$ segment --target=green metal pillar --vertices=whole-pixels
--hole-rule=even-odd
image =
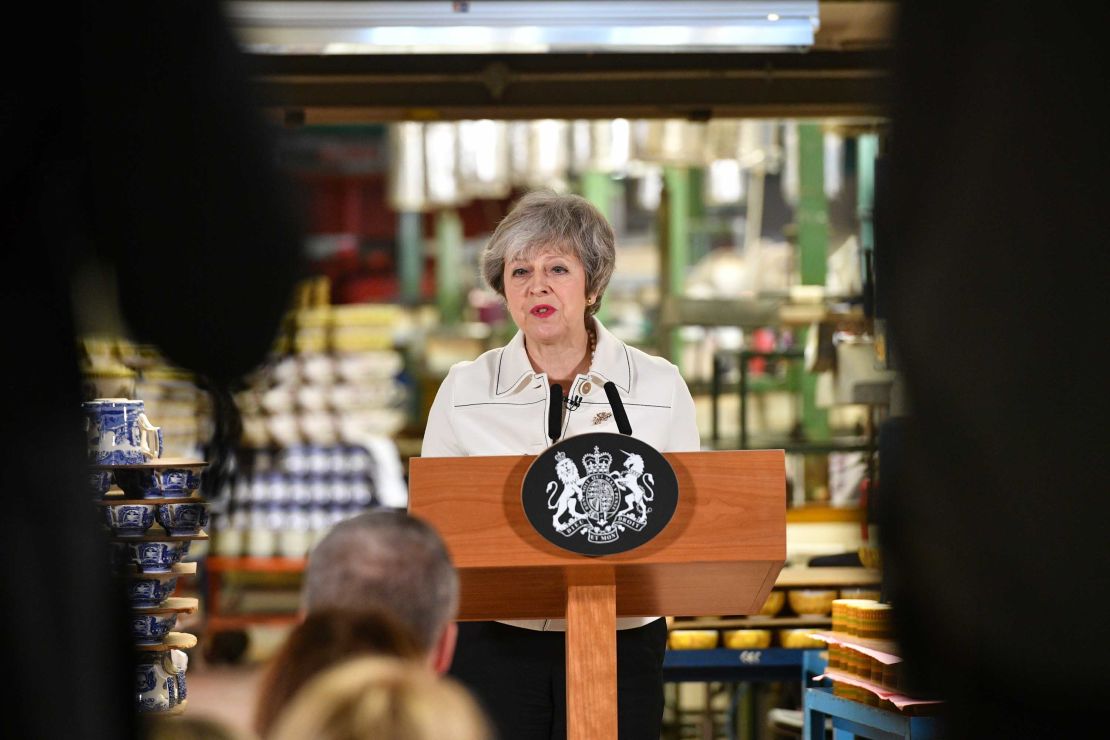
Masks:
[[[799,170],[800,194],[796,217],[798,228],[798,247],[801,285],[824,285],[826,281],[828,248],[828,210],[824,187],[824,136],[820,124],[802,124],[798,126],[799,146]],[[801,380],[802,409],[801,422],[806,439],[813,441],[826,440],[829,436],[828,413],[816,405],[816,374],[805,373]],[[801,331],[798,338],[799,345],[804,347],[807,331]]]
[[[860,226],[860,243],[861,271],[874,247],[874,238],[873,215],[875,187],[875,161],[878,155],[879,143],[877,134],[864,134],[857,139],[857,215]]]
[[[463,299],[460,271],[463,237],[462,222],[456,210],[448,209],[437,212],[435,220],[436,258],[436,297],[442,325],[450,325],[458,323],[462,319]]]
[[[824,136],[819,124],[801,124],[799,128],[799,167],[800,195],[797,214],[801,285],[824,285],[826,280],[828,247],[828,211],[824,188]]]
[[[704,184],[706,172],[704,167],[691,166],[686,169],[688,174],[687,197],[688,216],[687,237],[687,251],[685,257],[685,263],[687,267],[697,263],[709,253],[710,234],[706,226],[706,211],[704,197]]]
[[[612,201],[617,193],[618,184],[614,181],[610,174],[599,170],[588,170],[581,173],[580,184],[581,195],[593,204],[610,221],[612,217]],[[604,324],[607,320],[608,314],[606,302],[604,298],[596,316]]]
[[[616,185],[608,173],[598,170],[587,170],[580,175],[580,185],[581,195],[598,208],[608,220],[612,215],[612,199],[615,193]]]
[[[423,269],[424,241],[423,228],[423,213],[409,211],[398,213],[398,231],[397,260],[401,302],[406,305],[415,305],[421,302],[422,296],[421,286]]]
[[[397,214],[397,238],[396,259],[399,288],[399,300],[402,305],[410,307],[419,305],[422,300],[422,279],[424,256],[424,217],[421,212],[411,211],[402,211]],[[420,420],[424,403],[424,391],[422,383],[416,382],[412,384],[412,391],[408,396],[408,418]],[[411,378],[420,378],[422,360],[417,355],[415,344],[409,342],[404,353],[404,373]]]
[[[691,215],[691,177],[689,168],[682,166],[665,166],[663,178],[663,228],[661,232],[662,251],[661,258],[661,296],[664,303],[673,303],[683,296],[689,255]],[[681,368],[681,343],[679,327],[668,327],[667,336],[660,336],[660,350],[669,359]]]

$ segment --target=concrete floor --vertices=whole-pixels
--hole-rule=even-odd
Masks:
[[[189,716],[215,719],[249,736],[253,734],[251,729],[257,698],[257,690],[265,664],[287,635],[289,627],[257,627],[249,630],[246,650],[236,661],[225,657],[217,662],[206,657],[209,651],[202,635],[201,642],[190,653],[190,661],[187,672],[188,701],[185,712]]]
[[[214,719],[241,732],[250,734],[261,664],[249,663],[238,665],[207,665],[191,666],[187,673],[188,701],[185,714],[192,717],[202,717]]]

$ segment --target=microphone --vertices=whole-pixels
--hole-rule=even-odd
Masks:
[[[559,438],[561,433],[562,413],[563,398],[562,391],[562,386],[558,384],[553,384],[550,388],[549,413],[548,424],[548,434],[553,443]]]
[[[603,387],[613,412],[618,429],[622,434],[631,435],[632,431],[624,406],[619,396],[618,389],[612,381],[605,383]]]

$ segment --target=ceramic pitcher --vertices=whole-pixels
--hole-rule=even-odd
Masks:
[[[106,398],[83,402],[82,407],[85,414],[89,462],[100,465],[127,465],[140,464],[162,456],[162,430],[151,423],[145,414],[143,400],[120,398]]]

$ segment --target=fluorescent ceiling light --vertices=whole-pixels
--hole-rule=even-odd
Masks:
[[[817,0],[788,0],[769,2],[710,0],[678,2],[667,0],[535,0],[531,2],[500,0],[384,2],[329,2],[242,0],[227,2],[228,13],[241,43],[251,52],[278,54],[470,53],[730,51],[802,50],[812,46],[819,21]]]

